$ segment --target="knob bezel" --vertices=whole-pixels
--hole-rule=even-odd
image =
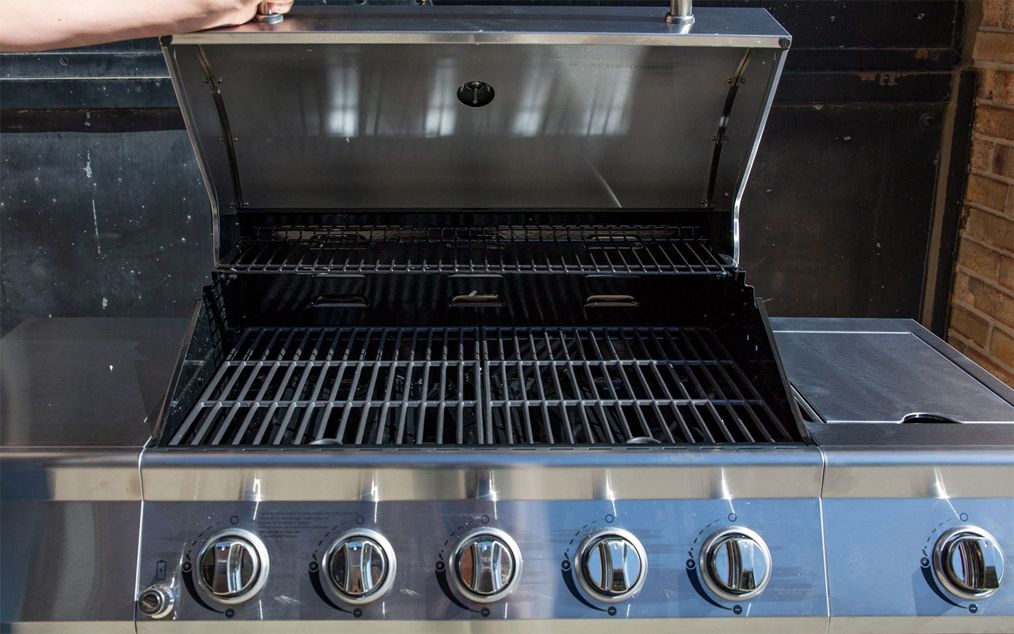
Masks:
[[[172,588],[164,584],[154,584],[144,589],[138,596],[136,601],[139,612],[152,619],[162,619],[169,615],[175,607],[175,593]],[[158,609],[153,612],[149,612],[144,609],[141,601],[143,596],[150,593],[155,594],[158,598]]]
[[[371,529],[352,529],[341,534],[332,542],[322,559],[320,570],[331,593],[342,602],[353,605],[362,605],[378,600],[393,587],[397,569],[397,561],[395,552],[390,542],[380,533]],[[366,539],[374,542],[381,551],[386,560],[386,570],[383,580],[374,589],[360,596],[352,595],[341,589],[335,581],[331,573],[331,560],[338,548],[346,543],[356,539]]]
[[[466,533],[458,543],[452,555],[449,568],[450,576],[456,590],[463,596],[469,600],[478,603],[494,603],[501,600],[513,591],[521,578],[523,561],[520,549],[516,541],[506,532],[498,528],[480,527]],[[500,591],[492,594],[486,595],[475,592],[466,586],[460,576],[458,565],[463,552],[476,538],[486,536],[500,541],[505,545],[513,560],[513,569],[511,578]]]
[[[1002,583],[1006,562],[998,542],[990,533],[979,527],[970,525],[961,525],[953,528],[943,533],[934,545],[932,561],[936,580],[945,590],[954,596],[962,599],[973,600],[986,598],[996,593]],[[975,592],[956,586],[949,578],[945,556],[949,546],[958,538],[968,534],[989,541],[995,549],[1000,559],[1000,576],[998,580],[998,587]]]
[[[622,528],[604,528],[592,532],[581,542],[577,555],[578,569],[576,574],[580,586],[585,593],[596,600],[605,603],[619,603],[630,599],[640,591],[647,577],[648,563],[646,552],[641,541],[632,533]],[[590,583],[586,576],[585,561],[591,549],[595,547],[601,540],[609,537],[615,537],[620,538],[628,542],[640,559],[641,565],[640,575],[633,585],[625,592],[618,594],[607,594],[596,588]]]
[[[715,532],[704,542],[699,553],[698,568],[708,589],[717,596],[723,599],[731,601],[743,601],[758,597],[766,588],[772,575],[772,561],[770,551],[766,543],[758,533],[748,528],[737,526],[731,526]],[[723,588],[712,576],[709,560],[715,547],[724,539],[733,535],[739,535],[750,539],[758,545],[765,560],[766,568],[766,573],[764,577],[753,590],[741,593],[732,593]]]
[[[221,604],[232,605],[244,603],[258,593],[267,582],[270,562],[267,550],[261,539],[247,529],[231,528],[217,532],[207,539],[198,552],[197,561],[194,567],[198,586],[208,598]],[[216,542],[229,537],[242,539],[246,541],[253,547],[258,559],[257,577],[249,589],[232,596],[223,596],[215,593],[206,583],[201,570],[201,563],[207,550]]]

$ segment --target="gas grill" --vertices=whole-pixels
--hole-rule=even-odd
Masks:
[[[765,9],[744,7],[697,9],[682,1],[665,10],[627,7],[323,7],[228,29],[164,38],[163,49],[212,203],[215,265],[191,321],[154,432],[138,458],[141,506],[134,621],[137,632],[178,631],[557,631],[1014,631],[1014,595],[1002,554],[1013,549],[1014,394],[923,330],[873,323],[842,349],[828,346],[856,329],[818,322],[783,335],[794,357],[836,349],[787,378],[769,319],[739,263],[740,204],[791,38]],[[849,407],[832,398],[866,382],[882,387],[900,379],[859,361],[842,372],[836,360],[871,343],[920,365],[911,376],[964,394],[933,411],[918,409],[930,396],[907,394],[906,416],[875,424],[834,418]]]

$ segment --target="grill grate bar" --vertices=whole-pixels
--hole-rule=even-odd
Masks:
[[[725,408],[729,418],[734,422],[739,431],[745,435],[748,442],[754,442],[754,439],[747,429],[736,411],[727,403],[722,402]],[[704,368],[703,374],[707,380],[708,385],[716,393],[721,393],[721,389],[715,379],[713,374],[708,368]],[[683,352],[678,345],[667,332],[665,337],[670,343],[681,359],[684,359]],[[685,342],[689,349],[690,353],[696,356],[696,352],[687,338]],[[734,438],[726,425],[724,430],[730,438]],[[716,403],[712,401],[709,406],[714,407]],[[719,416],[720,421],[724,420]]]
[[[301,444],[304,438],[312,417],[315,412],[315,408],[310,407],[306,409],[300,423],[294,441],[295,444]],[[322,391],[324,384],[325,372],[321,371],[317,375],[312,393],[312,400],[316,401],[319,397]],[[338,338],[334,337],[332,342],[327,352],[324,362],[330,365],[331,360],[337,348]],[[241,438],[244,430],[240,430],[234,439],[233,444],[238,444]],[[325,339],[326,331],[321,330],[321,344]]]
[[[731,367],[739,379],[738,383],[730,381],[733,386],[740,385],[744,385],[752,397],[761,401],[763,410],[767,415],[766,419],[774,423],[780,435],[789,435],[788,431],[782,422],[774,413],[771,409],[768,403],[762,400],[754,384],[752,383],[739,366],[732,364]],[[711,345],[713,345],[723,354],[728,355],[728,352],[716,337],[711,344],[704,338],[700,338],[702,344],[708,354],[712,354]],[[761,421],[755,421],[767,436],[768,433]]]
[[[591,225],[535,227],[514,226],[480,227],[329,226],[303,226],[258,227],[254,234],[243,238],[231,256],[220,265],[225,270],[240,273],[557,273],[724,274],[733,266],[718,255],[697,228],[672,226],[597,226]]]
[[[251,328],[241,332],[236,345],[168,444],[173,445],[293,446],[317,443],[378,446],[399,445],[584,445],[634,443],[680,444],[781,442],[799,440],[775,414],[711,329],[701,328],[564,327],[364,328]]]
[[[608,389],[608,393],[611,397],[610,401],[614,402],[618,400],[612,376],[609,372],[604,358],[598,345],[596,334],[593,330],[589,338],[593,346],[594,354],[595,358],[600,359],[600,365],[606,377],[604,384]],[[623,438],[630,439],[635,436],[631,431],[625,417],[621,415],[617,417],[622,428]],[[579,338],[578,343],[579,348],[583,345]]]
[[[564,344],[562,347],[566,362],[565,368],[570,382],[570,387],[575,394],[580,392],[579,382],[575,370],[575,361],[571,358],[567,343],[567,335],[562,329],[557,333],[559,338]],[[583,407],[578,409],[581,419],[582,429],[586,443],[595,444],[595,438],[592,432],[592,428],[586,411]]]

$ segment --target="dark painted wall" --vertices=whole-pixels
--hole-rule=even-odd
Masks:
[[[948,196],[936,186],[945,112],[960,60],[963,7],[958,0],[905,0],[865,1],[794,0],[748,3],[769,8],[794,36],[794,43],[743,207],[743,264],[774,315],[895,316],[918,317],[921,310],[935,196]],[[5,333],[26,318],[42,316],[187,316],[211,265],[207,200],[155,41],[137,41],[78,51],[0,57],[0,330]]]

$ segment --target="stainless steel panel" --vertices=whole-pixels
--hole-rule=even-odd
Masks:
[[[313,621],[332,620],[336,627],[360,622],[425,620],[482,622],[500,620],[584,619],[591,625],[606,620],[619,631],[643,629],[642,619],[673,618],[710,619],[715,628],[727,620],[756,621],[759,628],[769,619],[804,618],[812,631],[823,631],[827,612],[819,502],[816,498],[770,499],[508,501],[492,499],[450,502],[364,500],[353,502],[147,502],[145,508],[139,588],[159,580],[179,588],[175,621],[249,622],[297,619]],[[319,563],[333,536],[355,527],[375,529],[389,540],[398,558],[398,571],[391,591],[370,605],[339,609],[327,603],[313,586]],[[246,604],[220,607],[200,605],[189,590],[196,552],[207,535],[233,526],[257,533],[272,558],[271,573],[262,591]],[[502,528],[516,540],[525,563],[516,589],[503,601],[487,606],[463,604],[443,581],[447,561],[460,538],[476,527]],[[695,563],[702,543],[713,530],[734,524],[755,529],[768,542],[773,562],[770,582],[762,594],[736,606],[704,591]],[[642,540],[648,562],[644,584],[636,597],[614,606],[590,603],[579,594],[572,571],[577,545],[591,532],[605,527],[626,529]],[[148,621],[141,620],[138,631],[146,631]],[[222,613],[227,607],[235,610],[230,617]]]
[[[791,381],[829,423],[898,423],[911,414],[931,414],[966,423],[1014,423],[1014,404],[1002,396],[1014,393],[982,380],[925,340],[918,329],[867,331],[838,330],[834,323],[823,326],[811,323],[812,329],[785,329],[776,324],[776,338]]]
[[[583,208],[698,207],[706,199],[715,135],[729,85],[716,77],[732,78],[743,54],[739,49],[681,49],[593,46],[522,46],[502,47],[363,45],[313,47],[253,44],[242,46],[208,46],[203,49],[213,73],[223,78],[222,95],[228,109],[244,208],[373,208],[550,207]],[[494,86],[496,97],[487,107],[471,108],[459,103],[455,93],[462,82],[479,79]],[[220,133],[200,130],[202,147],[214,146]],[[174,47],[176,58],[197,54],[193,48]],[[695,99],[673,104],[673,95],[693,94]],[[187,90],[206,90],[206,85],[194,86],[187,77]],[[210,171],[215,182],[232,176]]]
[[[772,451],[716,449],[708,450],[673,450],[637,449],[534,451],[378,451],[202,452],[146,451],[141,465],[145,500],[200,500],[325,501],[360,500],[366,494],[381,500],[462,500],[491,495],[500,500],[581,500],[602,498],[705,499],[720,497],[745,498],[798,498],[819,496],[822,470],[821,456],[815,448],[785,447]]]
[[[3,562],[0,578],[0,628],[4,631],[61,632],[132,632],[134,586],[136,577],[136,548],[139,538],[141,507],[136,451],[107,452],[95,451],[53,453],[16,451],[0,452],[0,558]]]
[[[824,512],[832,631],[871,631],[873,624],[853,621],[865,617],[911,617],[932,618],[965,617],[948,620],[948,631],[1011,631],[1014,627],[1014,584],[1004,584],[992,597],[974,601],[959,600],[940,591],[935,584],[930,566],[933,545],[942,533],[959,524],[974,524],[992,533],[1007,553],[1014,552],[1014,501],[1010,498],[969,498],[943,495],[927,499],[829,499],[824,501]],[[913,626],[919,621],[899,621]],[[846,619],[840,627],[837,622],[841,616]]]
[[[146,420],[164,397],[187,320],[175,319],[56,319],[27,319],[0,339],[0,447],[70,447],[74,446],[141,447],[149,438],[154,419]]]

